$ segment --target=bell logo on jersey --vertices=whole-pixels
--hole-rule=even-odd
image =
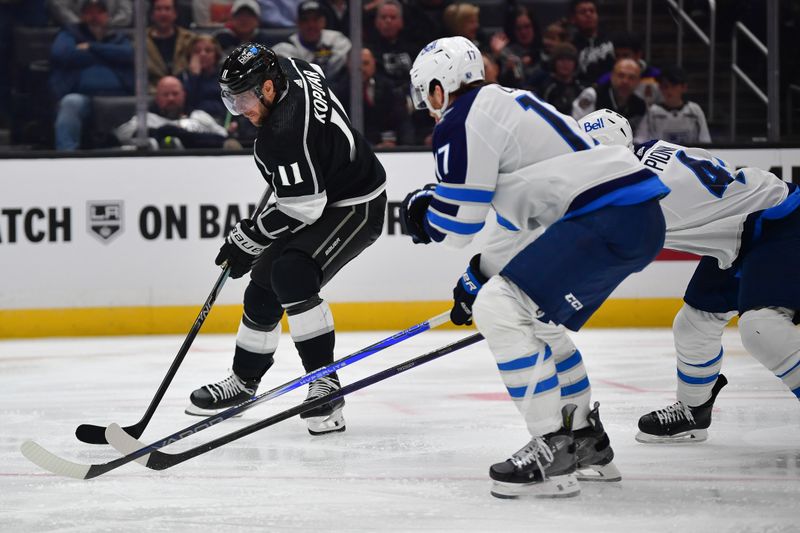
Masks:
[[[123,229],[123,201],[109,202],[103,202],[89,201],[87,204],[87,224],[90,234],[105,244],[106,244],[121,234]]]
[[[584,122],[583,124],[585,132],[590,132],[596,130],[605,128],[603,119],[602,117],[593,122]]]
[[[565,295],[565,299],[575,310],[579,310],[583,308],[584,307],[582,303],[571,293],[569,293]]]

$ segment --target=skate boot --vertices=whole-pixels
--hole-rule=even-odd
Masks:
[[[720,390],[727,384],[727,379],[720,373],[712,390],[710,399],[701,405],[694,407],[685,405],[680,401],[668,407],[644,415],[639,419],[638,426],[640,430],[636,436],[636,441],[644,443],[670,443],[701,442],[707,440],[707,429],[710,425],[713,404]]]
[[[310,435],[320,435],[335,432],[343,432],[346,428],[342,412],[345,401],[342,397],[300,414],[300,418],[305,419]],[[313,381],[309,385],[309,391],[305,401],[310,402],[340,389],[340,383],[336,372]]]
[[[256,394],[260,379],[244,380],[232,372],[229,377],[219,382],[206,385],[192,392],[190,396],[190,405],[185,410],[185,414],[200,416],[210,416],[221,411],[240,404],[248,400]]]
[[[512,499],[523,497],[542,498],[553,498],[577,496],[581,490],[576,477],[576,449],[571,429],[573,414],[577,406],[570,404],[562,407],[563,428],[555,432],[534,439],[504,462],[495,464],[490,467],[490,476],[493,481],[491,494],[497,498]]]
[[[576,447],[577,467],[576,477],[580,481],[594,481],[609,482],[621,480],[621,473],[613,463],[614,453],[610,445],[610,441],[599,418],[599,402],[595,402],[593,408],[587,416],[589,426],[573,432]]]

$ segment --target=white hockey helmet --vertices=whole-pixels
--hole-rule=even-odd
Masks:
[[[439,119],[447,107],[449,94],[459,89],[462,85],[484,79],[484,71],[483,60],[479,51],[473,43],[464,37],[458,36],[438,39],[425,46],[416,57],[410,72],[412,101],[417,109],[427,109]],[[431,89],[431,85],[434,81],[441,84],[444,94],[444,104],[440,110],[432,109],[428,97]]]
[[[613,145],[624,146],[633,151],[633,136],[632,129],[628,120],[623,116],[616,112],[609,109],[600,109],[585,116],[579,120],[579,124],[583,130],[600,143],[606,145]]]

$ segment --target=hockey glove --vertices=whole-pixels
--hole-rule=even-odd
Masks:
[[[472,307],[478,293],[481,288],[489,279],[480,272],[480,254],[477,254],[471,259],[468,267],[457,283],[453,291],[454,304],[450,314],[450,318],[453,323],[457,325],[472,325]]]
[[[253,263],[271,243],[270,239],[258,232],[251,219],[242,219],[231,231],[226,238],[215,260],[215,264],[222,266],[226,264],[230,269],[230,277],[234,279],[240,278],[250,271]]]
[[[416,244],[429,244],[431,239],[426,230],[424,222],[428,208],[433,197],[436,184],[428,184],[424,188],[413,191],[406,196],[401,205],[400,210],[400,219],[403,230],[412,237],[412,241]]]

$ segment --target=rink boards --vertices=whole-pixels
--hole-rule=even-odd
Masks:
[[[226,230],[257,203],[265,185],[250,156],[217,155],[174,157],[127,157],[0,160],[0,337],[16,337],[187,332],[220,272],[213,261]],[[389,207],[382,237],[323,289],[323,296],[331,302],[338,329],[400,329],[447,309],[453,284],[479,246],[455,251],[439,246],[414,245],[399,229],[398,205],[408,191],[434,180],[430,153],[380,153],[388,178]],[[669,326],[696,261],[664,256],[641,273],[626,280],[591,321],[590,326]],[[785,179],[800,173],[800,149],[715,150],[717,156],[735,165],[779,169]],[[244,279],[228,281],[202,331],[210,332],[234,332],[240,316]]]

